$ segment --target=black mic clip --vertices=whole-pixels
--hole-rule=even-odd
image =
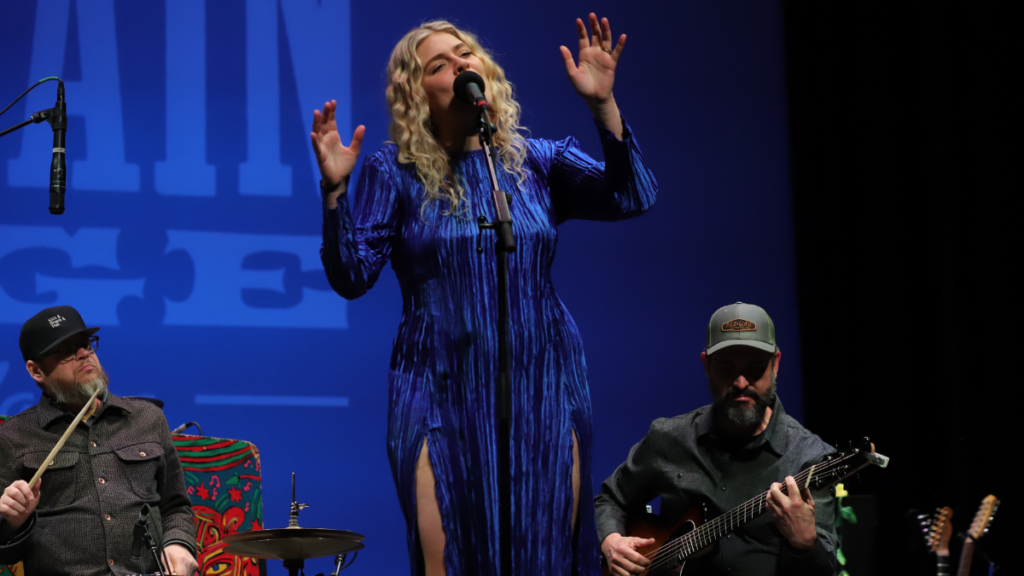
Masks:
[[[484,250],[482,242],[483,234],[485,230],[491,230],[496,228],[495,224],[489,221],[486,216],[480,215],[477,220],[478,228],[478,234],[476,246],[476,251],[478,254],[482,254]],[[507,206],[511,207],[513,198],[510,192],[503,192]]]
[[[32,116],[35,122],[40,122],[45,119],[54,131],[67,129],[67,123],[66,106],[65,102],[61,101],[53,108],[38,112]],[[35,119],[37,115],[41,116],[37,121]]]

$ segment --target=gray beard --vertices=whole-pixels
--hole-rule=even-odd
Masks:
[[[776,398],[776,384],[773,376],[771,385],[763,397],[759,396],[755,398],[755,405],[748,407],[726,404],[729,398],[728,396],[716,400],[713,404],[713,410],[716,416],[734,425],[741,427],[752,427],[763,422],[767,408],[774,405]]]
[[[97,375],[89,380],[78,382],[68,388],[64,389],[53,386],[45,386],[46,393],[59,403],[63,405],[72,404],[81,404],[85,402],[98,390],[103,390],[109,383],[109,379],[105,372],[101,369]]]

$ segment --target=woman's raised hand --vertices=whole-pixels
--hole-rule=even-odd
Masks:
[[[579,65],[576,64],[569,49],[564,46],[559,46],[568,75],[577,93],[586,100],[592,108],[596,105],[601,105],[612,99],[612,91],[616,66],[623,50],[626,39],[625,33],[619,37],[617,45],[613,46],[613,39],[608,19],[604,18],[599,21],[596,15],[592,12],[589,16],[590,36],[582,19],[576,19],[579,47]]]
[[[322,180],[322,188],[334,199],[344,191],[343,185],[354,170],[365,132],[365,127],[361,125],[356,128],[349,146],[344,146],[338,133],[335,115],[337,104],[335,100],[324,104],[323,112],[315,110],[311,136],[312,145],[316,156]]]

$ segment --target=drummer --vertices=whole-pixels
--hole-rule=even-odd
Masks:
[[[23,562],[26,574],[100,575],[157,572],[157,563],[149,549],[139,556],[132,556],[133,530],[144,502],[152,506],[149,527],[157,544],[162,546],[169,573],[191,576],[197,572],[195,527],[181,467],[163,412],[147,401],[117,397],[108,390],[109,380],[97,357],[98,328],[87,328],[79,313],[69,305],[44,309],[24,323],[18,340],[28,373],[42,390],[41,401],[0,425],[0,487],[4,487],[0,502],[0,565]],[[26,481],[37,471],[72,420],[97,390],[96,411],[77,426],[37,483],[30,487]]]

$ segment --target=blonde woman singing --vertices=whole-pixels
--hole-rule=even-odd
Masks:
[[[618,220],[640,215],[654,204],[657,186],[626,123],[622,119],[612,93],[616,67],[625,45],[625,34],[615,43],[607,20],[589,14],[589,25],[578,19],[579,63],[565,46],[560,48],[569,79],[596,119],[606,164],[588,157],[572,137],[559,141],[527,139],[520,134],[520,110],[503,70],[472,34],[443,21],[428,22],[406,34],[395,46],[387,69],[391,143],[366,159],[351,203],[346,193],[366,129],[359,125],[346,148],[337,131],[334,101],[315,112],[311,137],[321,173],[324,204],[322,260],[332,287],[344,298],[355,299],[372,287],[389,258],[401,286],[403,311],[391,359],[388,445],[392,471],[407,524],[408,549],[414,574],[460,576],[495,575],[499,563],[495,394],[497,367],[496,257],[492,249],[477,254],[478,216],[492,217],[491,188],[477,134],[477,111],[454,96],[453,83],[458,74],[469,69],[483,76],[501,164],[497,167],[499,185],[512,195],[511,213],[518,250],[509,255],[510,336],[513,395],[512,435],[513,565],[515,574],[571,575],[600,573],[591,484],[591,408],[583,346],[574,321],[555,293],[551,275],[559,225],[569,219]]]

